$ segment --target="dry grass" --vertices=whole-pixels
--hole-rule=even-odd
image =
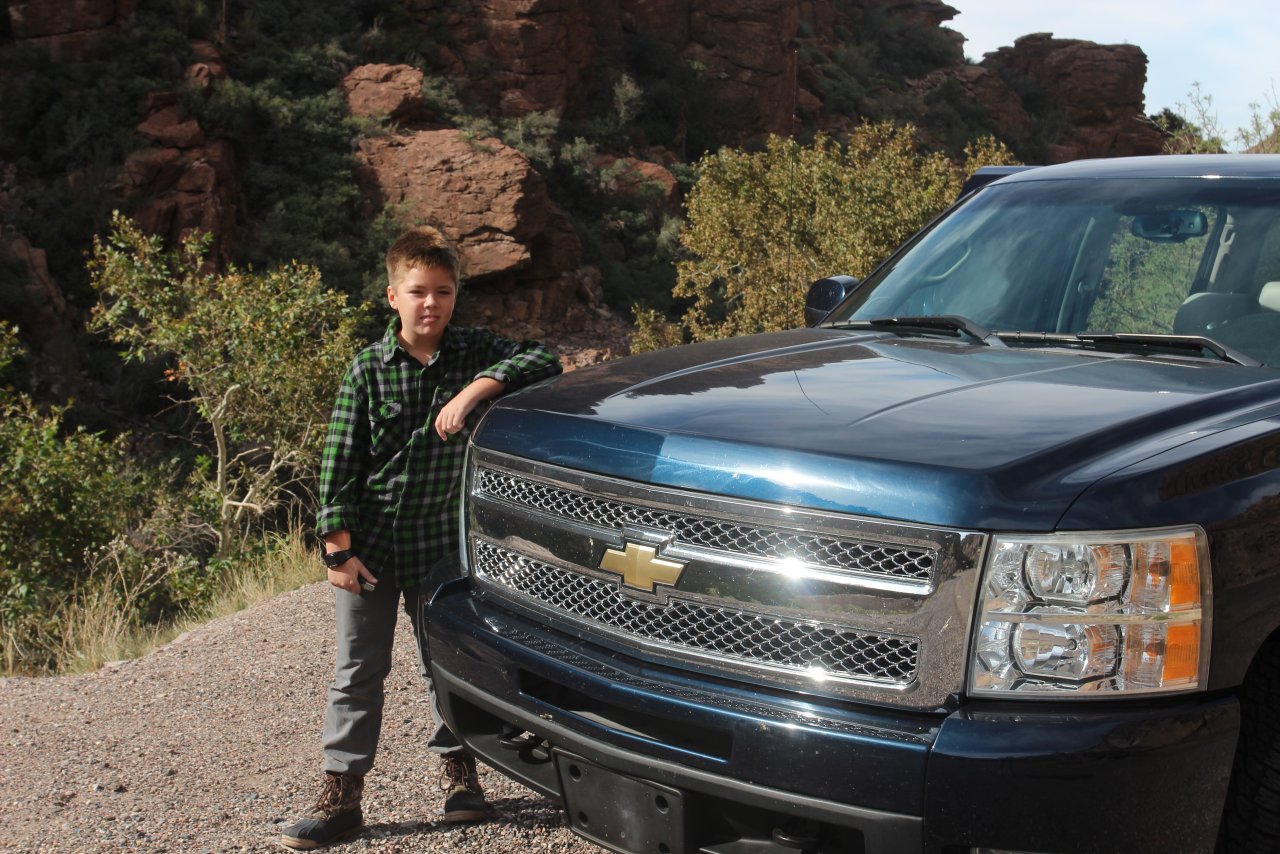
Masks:
[[[225,577],[219,594],[206,606],[175,621],[157,626],[139,625],[136,619],[136,604],[152,585],[160,583],[164,578],[153,578],[141,585],[126,587],[116,579],[103,578],[73,600],[63,613],[62,644],[57,657],[57,671],[61,673],[81,673],[96,670],[108,662],[141,656],[197,625],[241,610],[257,602],[324,578],[324,565],[299,531],[275,539],[263,555],[232,568]]]

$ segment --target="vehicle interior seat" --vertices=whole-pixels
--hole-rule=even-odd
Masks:
[[[1250,295],[1237,293],[1199,292],[1187,297],[1177,311],[1173,325],[1173,334],[1186,335],[1209,335],[1212,330],[1225,321],[1248,314],[1256,308]],[[1275,296],[1280,300],[1280,289]],[[1280,283],[1271,283],[1279,287]]]
[[[1264,283],[1256,300],[1246,298],[1247,310],[1214,320],[1207,314],[1199,314],[1203,309],[1188,307],[1204,301],[1189,298],[1178,311],[1180,319],[1187,309],[1187,323],[1207,321],[1200,332],[1188,330],[1181,334],[1203,334],[1254,357],[1269,365],[1280,366],[1280,281]],[[1238,307],[1233,299],[1218,301],[1230,312],[1236,312]],[[1223,294],[1199,294],[1200,297],[1211,296],[1234,297],[1243,295]],[[1203,310],[1207,313],[1210,301]],[[1175,332],[1179,325],[1175,319]]]

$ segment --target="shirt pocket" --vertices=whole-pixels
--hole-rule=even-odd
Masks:
[[[375,459],[385,459],[395,455],[406,443],[408,439],[403,403],[396,400],[383,400],[375,405],[370,413],[370,439],[371,453]]]

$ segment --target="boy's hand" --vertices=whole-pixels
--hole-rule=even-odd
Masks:
[[[463,429],[467,417],[480,401],[499,395],[504,390],[505,383],[485,377],[475,380],[463,389],[442,407],[434,422],[434,429],[443,441],[448,441],[451,435],[458,433]]]
[[[377,585],[377,580],[362,562],[358,556],[352,556],[348,561],[336,568],[328,569],[327,574],[328,580],[331,585],[358,595],[362,589],[362,583]]]

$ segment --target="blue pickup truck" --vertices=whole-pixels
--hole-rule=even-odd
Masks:
[[[811,289],[813,323],[802,329],[678,347],[573,372],[502,399],[471,437],[459,578],[441,586],[429,606],[434,677],[451,728],[487,763],[563,804],[573,829],[604,847],[630,854],[809,852],[1138,852],[1277,851],[1280,832],[1280,156],[1231,155],[1116,159],[1019,170],[969,192],[862,281],[833,277]]]

